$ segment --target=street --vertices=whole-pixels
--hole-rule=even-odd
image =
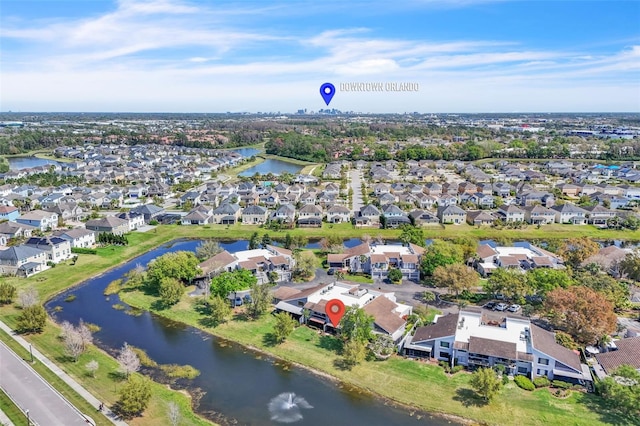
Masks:
[[[12,352],[4,343],[0,343],[0,387],[13,398],[22,410],[28,410],[30,420],[41,426],[49,426],[87,425],[88,423],[83,416],[35,372],[27,363]]]

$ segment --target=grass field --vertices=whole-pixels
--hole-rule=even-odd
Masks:
[[[28,426],[26,417],[22,410],[16,406],[10,398],[0,389],[0,411],[4,412],[11,422],[13,422],[15,426]]]
[[[486,405],[476,397],[469,385],[470,374],[462,372],[450,377],[437,365],[394,357],[386,361],[370,360],[348,371],[341,367],[339,352],[341,344],[337,338],[322,335],[307,327],[298,327],[284,344],[274,345],[270,336],[275,321],[273,316],[268,315],[256,321],[247,320],[240,309],[236,309],[233,320],[213,328],[207,325],[206,318],[192,309],[190,300],[185,296],[182,301],[171,309],[157,312],[158,314],[199,328],[221,337],[258,349],[288,362],[294,362],[335,377],[342,382],[380,395],[408,406],[434,412],[455,415],[486,424],[499,425],[571,425],[632,424],[631,420],[616,417],[609,414],[601,407],[599,398],[593,395],[574,392],[567,399],[559,399],[553,396],[545,389],[528,392],[521,389],[511,382],[494,401]],[[122,300],[138,308],[150,310],[155,299],[139,292],[121,293]]]

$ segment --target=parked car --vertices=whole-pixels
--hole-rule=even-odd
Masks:
[[[512,305],[508,307],[508,311],[513,312],[518,312],[521,308],[521,306],[517,304],[512,304]]]
[[[490,301],[492,302],[489,302],[484,305],[483,304],[483,308],[493,310],[495,307],[496,306],[496,302]]]
[[[250,294],[246,294],[245,296],[244,294],[243,300],[245,304],[251,304],[253,302],[252,298]]]
[[[330,268],[327,270],[327,274],[329,275],[333,275],[335,274],[335,270],[334,268]]]
[[[233,306],[236,307],[241,306],[243,305],[243,301],[242,297],[238,296],[233,300]]]
[[[494,310],[499,311],[504,311],[510,306],[505,303],[498,303],[494,308]]]

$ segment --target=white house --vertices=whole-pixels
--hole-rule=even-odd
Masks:
[[[556,343],[554,333],[545,330],[531,323],[529,319],[521,316],[495,312],[473,307],[463,309],[459,313],[438,317],[433,324],[417,328],[413,336],[409,336],[403,341],[402,350],[405,355],[418,358],[433,358],[473,368],[503,365],[509,375],[521,374],[533,378],[544,376],[552,380],[560,380],[583,385],[592,380],[588,366],[581,363],[579,354]]]

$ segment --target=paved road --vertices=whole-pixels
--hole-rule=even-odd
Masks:
[[[0,385],[16,402],[24,410],[29,410],[29,416],[37,424],[43,426],[56,426],[87,425],[85,418],[80,415],[78,411],[65,400],[54,390],[24,361],[10,350],[3,342],[0,346]]]
[[[360,211],[360,208],[363,207],[362,191],[361,172],[360,170],[354,169],[349,171],[350,177],[350,181],[351,189],[353,189],[352,210],[355,214]]]

